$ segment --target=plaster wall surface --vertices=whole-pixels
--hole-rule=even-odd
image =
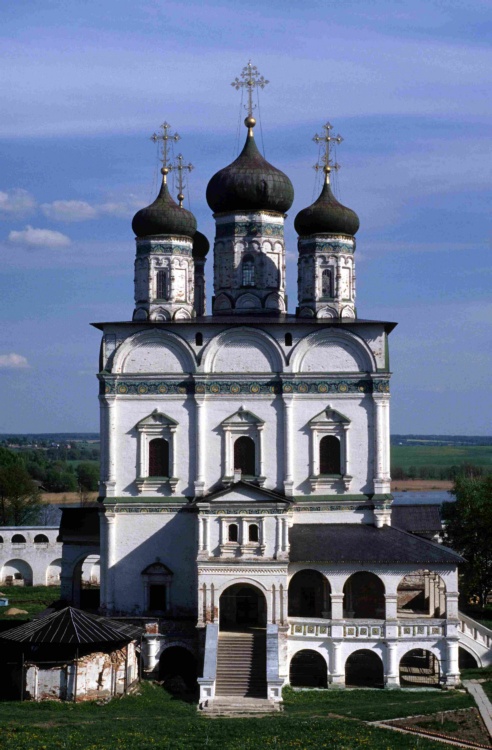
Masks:
[[[5,578],[20,573],[26,585],[60,585],[62,548],[62,544],[56,541],[59,533],[58,527],[30,527],[26,526],[8,527],[0,527],[0,584],[5,585]],[[47,538],[47,542],[42,541],[34,542],[35,538]],[[14,537],[19,540],[24,538],[25,542],[13,541]]]

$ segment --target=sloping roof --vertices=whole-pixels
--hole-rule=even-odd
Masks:
[[[417,565],[438,563],[455,565],[463,560],[461,556],[444,546],[408,533],[398,528],[387,526],[380,528],[367,524],[295,524],[290,530],[290,562],[370,563],[408,563]]]
[[[290,502],[286,496],[272,490],[266,489],[257,485],[243,480],[232,483],[228,486],[212,492],[206,495],[199,497],[194,501],[198,504],[217,500],[228,501],[228,496],[241,494],[241,501],[248,500],[256,501],[281,502],[287,504]]]
[[[438,532],[442,531],[442,524],[439,504],[425,504],[420,505],[392,505],[392,525],[409,532]]]
[[[71,607],[67,607],[61,610],[41,619],[20,626],[7,631],[0,635],[0,641],[6,640],[25,643],[46,644],[69,644],[73,645],[97,643],[130,641],[140,637],[142,630],[133,626],[119,623],[103,617],[87,613]]]

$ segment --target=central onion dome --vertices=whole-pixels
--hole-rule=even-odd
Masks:
[[[132,220],[132,229],[137,237],[141,237],[157,235],[178,235],[193,238],[197,229],[197,223],[193,214],[176,203],[170,195],[166,180],[168,170],[162,168],[163,180],[159,194],[153,203],[137,212]]]
[[[326,180],[321,193],[317,200],[310,206],[300,211],[295,218],[294,225],[298,235],[303,236],[325,234],[338,234],[355,235],[359,227],[359,219],[356,213],[351,209],[342,205],[334,196],[329,181],[329,173],[327,173]]]
[[[256,123],[255,119],[250,116],[245,119],[245,124],[248,128],[248,133],[245,145],[241,153],[235,161],[215,174],[211,179],[207,187],[206,198],[211,209],[216,213],[225,213],[229,212],[267,210],[284,213],[291,207],[294,197],[294,190],[291,182],[285,174],[266,161],[257,148],[253,133],[253,128]]]
[[[192,254],[194,259],[199,260],[204,260],[210,248],[210,244],[207,238],[204,234],[197,230],[193,238],[193,243]]]

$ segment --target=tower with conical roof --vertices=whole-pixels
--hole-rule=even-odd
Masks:
[[[324,182],[320,195],[312,205],[300,211],[295,218],[294,226],[298,234],[298,304],[297,313],[300,317],[317,318],[356,318],[355,297],[355,235],[359,227],[359,219],[354,211],[344,206],[335,198],[330,185],[330,173],[340,167],[330,159],[330,146],[332,142],[340,143],[343,139],[340,135],[331,135],[332,126],[329,122],[322,126],[325,132],[324,136],[315,135],[313,141],[326,144],[322,164],[316,164],[315,169],[324,171]]]
[[[179,154],[174,165],[169,163],[168,142],[179,140],[179,134],[169,134],[170,125],[166,122],[161,127],[162,133],[153,135],[152,140],[162,142],[162,182],[159,194],[152,204],[138,211],[133,218],[132,227],[136,236],[135,285],[135,307],[133,319],[158,321],[193,318],[195,314],[194,303],[195,275],[193,257],[193,244],[197,229],[196,219],[192,213],[182,207],[183,199],[182,169],[191,170],[192,165],[183,165],[183,157]],[[167,180],[168,175],[173,169],[179,172],[179,205],[174,201],[169,191]]]
[[[252,91],[257,87],[263,87],[268,83],[249,62],[241,74],[242,80],[237,78],[231,85],[246,88],[248,95],[248,115],[244,122],[248,130],[246,141],[242,152],[234,162],[214,175],[208,184],[206,197],[216,222],[216,232],[214,248],[214,287],[213,314],[284,313],[287,308],[285,271],[284,221],[286,212],[292,204],[294,196],[292,183],[286,175],[266,161],[257,148],[254,137],[255,119],[253,115]]]

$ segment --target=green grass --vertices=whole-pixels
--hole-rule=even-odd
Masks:
[[[296,715],[300,717],[315,714],[325,715],[330,713],[366,721],[386,720],[421,714],[431,714],[436,712],[470,707],[474,705],[473,699],[467,694],[461,691],[423,690],[416,691],[410,690],[342,690],[296,691],[286,688],[284,694],[286,709],[292,716]]]
[[[46,609],[51,603],[59,599],[60,593],[60,587],[32,586],[33,587],[18,586],[2,586],[0,590],[9,599],[9,607],[0,607],[0,620],[8,620],[14,623],[19,620],[26,620]],[[12,607],[28,611],[28,615],[23,615],[7,616],[5,612]]]
[[[198,714],[195,705],[176,701],[161,688],[145,682],[140,689],[140,695],[126,697],[104,705],[89,703],[79,705],[54,703],[0,703],[1,750],[271,750],[394,750],[396,737],[399,750],[451,750],[450,746],[425,739],[368,726],[352,718],[334,718],[327,715],[327,704],[315,703],[303,716],[293,708],[298,701],[288,692],[285,713],[261,718],[211,719]],[[381,708],[387,701],[394,702],[396,692],[375,692],[364,700],[364,695],[373,691],[355,691],[335,694],[328,707],[335,712],[343,711],[347,700],[354,711],[359,698]]]
[[[400,467],[406,471],[412,466],[418,468],[424,466],[432,466],[441,469],[465,463],[481,466],[485,469],[492,470],[492,446],[420,446],[405,446],[391,445],[391,466]]]

